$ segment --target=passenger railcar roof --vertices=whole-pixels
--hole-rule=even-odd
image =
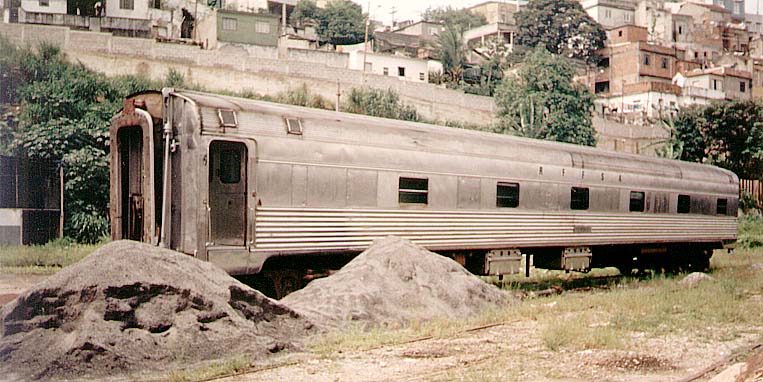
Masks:
[[[257,113],[281,117],[298,118],[304,121],[322,121],[327,124],[342,125],[348,129],[359,126],[370,128],[387,129],[391,132],[399,132],[398,137],[402,139],[414,132],[426,134],[428,138],[435,137],[446,146],[455,145],[464,153],[479,154],[501,150],[501,156],[517,157],[511,154],[512,148],[521,147],[524,161],[531,162],[535,159],[534,153],[542,153],[544,158],[558,158],[559,163],[547,163],[596,170],[619,171],[717,183],[735,183],[739,180],[731,171],[708,165],[609,151],[585,146],[492,133],[414,122],[387,119],[356,114],[345,113],[225,96],[215,95],[191,91],[179,90],[173,93],[189,98],[201,108],[231,109],[239,113]],[[482,145],[485,149],[473,150],[465,149],[465,142],[475,143],[468,148],[473,148]]]

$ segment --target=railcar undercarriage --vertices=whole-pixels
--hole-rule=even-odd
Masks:
[[[553,270],[587,272],[594,268],[615,267],[624,276],[643,274],[647,272],[670,273],[705,271],[709,269],[710,261],[714,249],[722,248],[721,243],[678,243],[678,244],[615,246],[529,248],[474,251],[438,251],[439,254],[453,259],[475,275],[496,276],[502,279],[504,275],[525,273],[528,278],[531,267]],[[270,296],[279,299],[292,292],[301,289],[311,280],[329,275],[349,262],[357,254],[341,253],[275,257],[268,260],[260,273],[256,275],[241,275],[236,277],[241,281],[255,287]]]

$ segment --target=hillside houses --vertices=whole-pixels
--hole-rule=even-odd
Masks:
[[[579,0],[583,10],[607,29],[606,47],[600,51],[601,63],[578,78],[597,96],[597,112],[610,116],[636,118],[656,118],[686,105],[706,103],[722,99],[763,99],[763,16],[744,14],[745,0],[700,0],[678,1],[652,0]],[[86,4],[60,0],[2,0],[4,22],[62,25],[81,30],[108,32],[117,35],[158,39],[162,41],[195,44],[207,49],[238,50],[263,57],[296,60],[313,55],[332,66],[414,82],[429,82],[431,73],[442,71],[442,66],[437,61],[438,37],[447,27],[442,23],[429,21],[402,22],[393,27],[369,28],[372,35],[368,42],[350,46],[331,46],[320,41],[312,25],[295,25],[290,18],[298,0],[216,0],[202,4],[189,0],[90,0],[92,6],[72,8],[71,4]],[[517,28],[514,17],[528,2],[524,1],[483,1],[466,9],[485,17],[487,24],[463,31],[463,44],[466,48],[468,62],[476,66],[483,60],[491,45],[502,44],[510,51],[514,50]]]
[[[763,29],[761,15],[744,15],[744,0],[702,0],[671,2],[660,0],[581,0],[581,4],[593,19],[608,27],[606,47],[600,51],[602,59],[598,67],[580,78],[596,95],[597,111],[603,115],[631,121],[647,120],[671,114],[681,107],[697,104],[706,104],[719,100],[747,100],[760,97],[763,78],[758,74],[763,47],[760,34]]]

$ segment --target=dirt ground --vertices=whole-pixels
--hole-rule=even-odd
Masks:
[[[542,330],[536,321],[528,319],[470,331],[466,328],[459,334],[385,346],[370,350],[327,354],[292,353],[278,356],[260,364],[260,370],[244,375],[218,379],[222,382],[287,380],[296,382],[349,381],[442,381],[446,380],[469,381],[536,381],[543,382],[602,381],[634,382],[685,381],[712,365],[721,363],[732,355],[743,351],[759,340],[760,328],[748,328],[749,335],[722,342],[714,342],[704,338],[673,336],[658,338],[638,338],[640,334],[635,334],[633,343],[638,344],[627,352],[621,351],[591,350],[571,352],[553,352],[546,349],[540,337]],[[43,280],[48,276],[28,274],[0,274],[0,295],[17,294]],[[730,360],[696,381],[708,381],[733,362]]]
[[[49,276],[45,275],[25,274],[12,274],[0,273],[0,307],[14,299],[20,293],[44,280]]]
[[[356,352],[352,351],[320,356],[304,354],[276,360],[263,370],[245,375],[220,379],[221,382],[290,380],[295,382],[362,381],[527,381],[550,382],[597,381],[640,382],[677,381],[708,381],[732,362],[722,362],[731,355],[748,348],[760,338],[757,333],[724,342],[709,342],[695,338],[676,336],[660,338],[635,338],[638,345],[627,351],[592,350],[569,352],[553,352],[546,349],[540,337],[542,330],[534,320],[524,320],[443,338],[439,338],[382,347],[368,351]],[[716,370],[696,379],[687,379],[716,363],[721,363]],[[752,333],[761,329],[749,328]]]

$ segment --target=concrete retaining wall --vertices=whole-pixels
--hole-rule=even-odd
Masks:
[[[208,89],[235,91],[248,90],[264,95],[273,95],[305,84],[313,92],[333,101],[336,97],[337,80],[342,91],[362,85],[385,89],[390,88],[396,90],[404,101],[415,106],[422,117],[442,121],[451,120],[486,125],[493,122],[495,106],[493,98],[470,95],[428,84],[407,82],[393,77],[382,76],[346,69],[346,55],[293,49],[288,51],[289,60],[275,59],[271,50],[263,51],[265,57],[251,55],[261,52],[231,47],[217,51],[203,50],[196,46],[162,43],[147,39],[118,37],[105,33],[76,31],[63,27],[16,24],[0,24],[0,33],[19,45],[35,45],[42,41],[60,46],[68,57],[106,75],[139,74],[156,79],[164,77],[171,67],[186,75],[186,79],[199,84]]]

